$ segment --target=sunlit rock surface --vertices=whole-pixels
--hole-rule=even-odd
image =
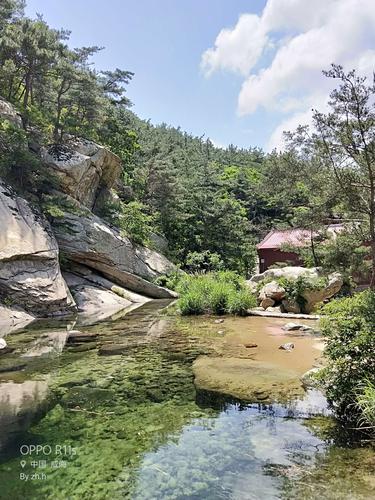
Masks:
[[[38,315],[52,315],[68,313],[74,309],[75,304],[61,274],[58,257],[59,250],[55,239],[47,221],[32,209],[28,203],[0,182],[0,296],[10,304],[20,305],[28,312]]]
[[[73,213],[65,213],[64,217],[60,218],[54,222],[53,227],[59,246],[69,260],[98,271],[103,275],[117,284],[140,294],[154,298],[171,298],[176,297],[174,293],[151,282],[160,275],[172,272],[176,268],[166,257],[154,251],[140,245],[135,244],[128,238],[93,214],[89,213],[85,215]]]

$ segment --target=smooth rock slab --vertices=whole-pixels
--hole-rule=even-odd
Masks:
[[[83,265],[91,269],[98,271],[107,278],[122,287],[127,288],[139,294],[154,298],[175,298],[177,294],[153,283],[152,280],[163,274],[167,274],[175,270],[175,266],[164,256],[145,247],[136,244],[93,214],[81,214],[65,213],[65,216],[54,222],[53,227],[60,249],[64,252],[65,256],[74,263]]]
[[[198,389],[207,390],[217,392],[237,398],[252,402],[268,400],[269,401],[280,401],[288,399],[292,395],[300,395],[304,392],[299,378],[295,372],[287,370],[273,364],[256,360],[236,358],[227,358],[202,356],[194,361],[193,366],[193,370],[195,377],[195,384]]]

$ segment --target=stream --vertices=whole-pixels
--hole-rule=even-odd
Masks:
[[[315,389],[303,390],[299,377],[315,365],[319,365],[323,344],[318,335],[286,333],[280,328],[287,322],[283,319],[225,317],[221,323],[214,317],[180,318],[167,307],[168,301],[151,301],[117,320],[88,325],[40,321],[5,338],[11,351],[0,356],[0,498],[8,500],[28,499],[140,499],[233,499],[369,499],[375,497],[375,452],[369,444],[358,442],[334,420],[323,395]],[[292,341],[296,347],[290,352],[279,350],[279,345]],[[71,329],[81,332],[68,336]]]

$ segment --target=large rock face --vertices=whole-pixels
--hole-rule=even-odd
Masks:
[[[63,145],[54,145],[41,149],[42,158],[46,165],[53,169],[60,182],[60,189],[65,193],[69,195],[89,209],[93,209],[98,200],[105,193],[109,193],[110,189],[115,186],[120,176],[121,170],[121,161],[119,157],[111,152],[107,149],[91,141],[80,139],[71,139]]]
[[[22,123],[21,116],[11,104],[2,98],[0,96],[0,118],[8,121],[14,125],[20,128],[22,127]]]
[[[0,295],[7,303],[20,305],[27,311],[37,315],[47,315],[67,313],[74,308],[74,302],[61,274],[58,259],[58,247],[55,239],[46,221],[33,211],[28,203],[10,190],[0,182]]]
[[[55,220],[53,227],[60,248],[68,259],[75,263],[81,264],[97,271],[119,285],[141,294],[154,298],[175,298],[175,293],[149,282],[159,276],[173,271],[175,267],[170,261],[160,254],[149,249],[133,243],[127,238],[120,235],[118,231],[104,223],[101,219],[87,211],[86,215],[66,213],[64,217]]]

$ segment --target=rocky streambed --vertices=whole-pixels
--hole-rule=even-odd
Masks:
[[[71,324],[36,323],[7,337],[9,350],[0,356],[0,498],[76,499],[137,498],[141,499],[204,498],[266,498],[372,498],[374,490],[374,453],[372,449],[356,443],[332,419],[322,394],[315,390],[304,391],[300,378],[302,374],[320,362],[322,345],[319,336],[309,331],[283,330],[284,320],[272,318],[179,318],[167,309],[168,301],[152,301],[114,321],[78,327]],[[293,343],[295,348],[287,350],[278,347]]]

